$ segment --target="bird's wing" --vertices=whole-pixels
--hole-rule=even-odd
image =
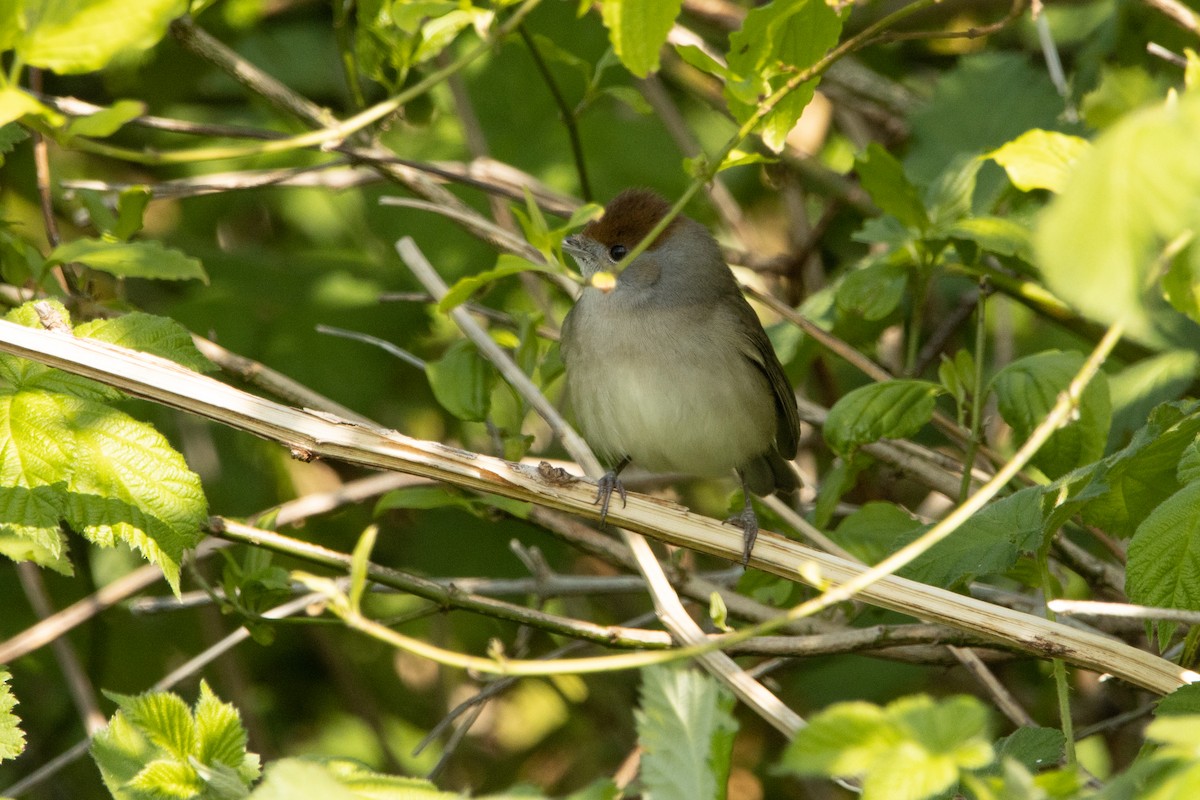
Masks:
[[[741,302],[735,304],[744,322],[742,329],[746,332],[741,351],[765,376],[772,390],[776,412],[777,422],[776,444],[779,451],[787,460],[794,458],[798,448],[799,434],[799,416],[795,394],[776,353],[754,310],[739,292],[738,298]]]

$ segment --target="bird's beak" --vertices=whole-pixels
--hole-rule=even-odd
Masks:
[[[579,235],[572,235],[563,239],[562,246],[565,251],[576,257],[588,254],[582,239]]]

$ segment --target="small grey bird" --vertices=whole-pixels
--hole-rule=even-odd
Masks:
[[[644,252],[621,271],[614,288],[607,292],[588,284],[562,324],[561,352],[566,369],[567,393],[586,441],[613,467],[601,480],[597,496],[604,520],[613,490],[626,497],[618,475],[631,460],[653,471],[677,471],[714,478],[735,469],[747,494],[743,513],[731,519],[744,530],[743,565],[748,561],[759,528],[749,495],[789,494],[799,487],[796,476],[787,463],[797,452],[799,425],[796,398],[759,319],[741,293],[710,231],[694,220],[677,216]],[[631,188],[614,197],[600,218],[562,242],[587,277],[615,267],[668,212],[671,204],[653,192]]]

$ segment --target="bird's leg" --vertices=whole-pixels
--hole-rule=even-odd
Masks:
[[[742,528],[744,536],[743,554],[741,560],[742,566],[747,566],[759,529],[758,519],[752,505],[752,496],[744,475],[739,469],[738,474],[744,492],[744,506],[742,512],[725,520],[727,524],[737,525]]]
[[[601,507],[600,514],[600,521],[601,525],[605,524],[612,494],[615,490],[622,500],[622,507],[626,505],[627,495],[626,490],[619,478],[619,473],[630,463],[631,458],[626,456],[617,463],[614,468],[605,473],[598,481],[597,493],[593,503],[600,503]]]

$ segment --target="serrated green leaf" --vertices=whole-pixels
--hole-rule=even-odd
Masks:
[[[1126,592],[1132,602],[1145,605],[1200,611],[1200,516],[1195,512],[1200,505],[1200,483],[1193,482],[1184,486],[1154,509],[1138,527],[1130,543],[1126,568]],[[1160,648],[1166,645],[1176,628],[1177,623],[1158,623]]]
[[[731,112],[739,123],[746,123],[757,111],[758,103],[780,89],[796,72],[812,66],[836,43],[841,32],[842,18],[823,0],[778,0],[753,8],[748,12],[740,29],[730,35],[730,45],[727,53],[729,78],[723,89]],[[765,145],[774,152],[780,152],[801,114],[813,96],[818,80],[814,79],[799,86],[783,99],[760,124],[758,131]]]
[[[250,783],[259,776],[258,757],[245,751],[246,735],[236,710],[216,697],[202,680],[199,698],[192,710],[176,695],[162,691],[130,696],[106,692],[120,707],[107,726],[93,737],[92,752],[108,788],[118,800],[138,800],[148,797],[233,799],[245,797]]]
[[[65,575],[73,575],[73,568],[68,558],[66,541],[60,529],[65,499],[63,486],[36,486],[32,488],[16,485],[2,485],[0,489],[0,553],[16,562],[29,561]]]
[[[119,277],[133,277],[164,280],[183,280],[198,279],[207,283],[208,277],[200,261],[177,250],[164,247],[160,242],[153,240],[130,242],[109,241],[101,239],[79,239],[56,247],[48,259],[53,263],[81,263],[90,268]]]
[[[184,551],[198,543],[207,508],[199,479],[157,431],[103,404],[123,395],[97,383],[25,360],[0,355],[0,430],[5,433],[0,451],[0,485],[12,490],[1,504],[12,516],[0,521],[13,523],[7,532],[20,534],[28,552],[16,541],[5,551],[53,561],[62,553],[52,546],[60,518],[98,544],[111,545],[119,540],[139,549],[151,562],[159,565],[171,586],[177,590],[179,563]],[[33,326],[38,318],[31,303],[9,312],[9,320]],[[116,321],[112,328],[96,327],[118,337],[147,329],[136,319],[127,324]],[[36,491],[36,507],[14,492],[17,487]],[[57,310],[65,322],[67,312],[59,306]],[[58,515],[51,524],[48,515],[52,512]],[[64,569],[66,565],[55,561],[55,568]]]
[[[7,670],[0,668],[0,762],[18,757],[25,749],[25,737],[23,732],[20,728],[20,718],[13,712],[13,708],[18,704],[9,684],[12,676]]]
[[[56,0],[52,2],[24,0],[24,29],[14,42],[17,54],[25,64],[64,74],[92,72],[103,68],[119,54],[142,51],[154,46],[165,34],[169,23],[186,11],[186,0],[143,0],[133,3],[122,0]]]
[[[135,792],[134,797],[141,793],[159,800],[191,800],[200,796],[205,789],[205,784],[198,774],[196,769],[188,764],[173,760],[160,759],[150,762],[129,781],[126,788]]]
[[[476,292],[483,287],[503,278],[529,271],[548,272],[549,268],[544,265],[535,264],[517,256],[502,253],[497,260],[497,265],[492,269],[459,279],[447,292],[436,306],[439,312],[446,313],[467,301]]]
[[[1014,187],[1026,192],[1038,189],[1060,192],[1079,158],[1092,147],[1088,141],[1079,137],[1052,131],[1033,129],[985,155],[1004,168]]]
[[[199,352],[190,333],[179,323],[169,318],[138,312],[134,312],[111,319],[100,319],[78,325],[74,328],[77,336],[95,339],[142,352],[150,353],[173,361],[196,371],[205,372],[215,369],[215,365]]]
[[[1081,514],[1086,524],[1098,526],[1111,534],[1124,537],[1131,536],[1139,524],[1160,504],[1180,487],[1177,476],[1178,466],[1184,451],[1200,433],[1200,405],[1194,402],[1167,402],[1148,412],[1146,423],[1135,432],[1128,445],[1100,461],[1069,474],[1048,487],[1046,497],[1054,500],[1055,507],[1046,520],[1049,529],[1057,528],[1075,514]]]
[[[1084,359],[1081,354],[1047,351],[1016,360],[1001,371],[991,380],[1001,416],[1012,427],[1017,441],[1023,442],[1044,419],[1082,366]],[[1111,422],[1111,401],[1105,376],[1101,372],[1087,385],[1080,399],[1077,418],[1057,430],[1034,456],[1033,463],[1052,478],[1057,478],[1076,468],[1097,460],[1103,455]]]
[[[221,701],[211,690],[206,681],[202,680],[198,699],[195,706],[194,717],[198,743],[195,757],[204,765],[222,764],[242,772],[247,770],[251,774],[242,774],[247,782],[257,776],[257,759],[252,757],[253,765],[247,765],[247,734],[238,711],[233,705]]]
[[[899,161],[878,143],[871,143],[855,162],[855,168],[863,188],[882,211],[893,216],[904,225],[923,230],[929,225],[930,220],[917,187],[908,180]]]
[[[903,438],[914,434],[932,418],[936,396],[944,390],[938,385],[927,381],[907,380],[893,380],[860,387],[841,398],[830,410],[824,426],[824,438],[836,452],[846,455],[861,445],[885,438]]]
[[[1200,194],[1200,150],[1192,145],[1200,139],[1200,96],[1190,92],[1169,103],[1128,115],[1100,136],[1091,151],[1078,162],[1061,194],[1042,212],[1035,233],[1035,249],[1048,288],[1090,318],[1105,324],[1124,318],[1129,336],[1153,344],[1170,341],[1170,330],[1192,325],[1168,306],[1151,280],[1165,245],[1200,229],[1200,211],[1193,199]]]
[[[601,13],[614,51],[626,68],[635,76],[644,79],[649,73],[658,71],[661,49],[673,24],[681,9],[682,0],[660,0],[650,3],[639,0],[602,0]]]
[[[145,113],[146,107],[141,101],[121,100],[109,107],[101,109],[89,115],[72,118],[68,124],[65,133],[68,138],[77,136],[95,138],[105,138],[112,135],[128,122]]]
[[[177,591],[179,566],[183,553],[198,543],[206,516],[206,502],[198,476],[191,472],[178,452],[152,427],[112,408],[79,401],[62,402],[63,413],[74,435],[74,468],[70,478],[66,515],[69,525],[97,544],[108,546],[119,540],[129,544],[162,569],[169,584]]]
[[[495,368],[479,354],[474,345],[464,340],[455,343],[440,359],[426,363],[426,374],[435,397],[444,408],[459,419],[470,421],[481,421],[486,419],[490,406],[490,392],[496,378]]]
[[[1031,552],[1037,548],[1045,523],[1042,507],[1043,490],[1039,487],[1028,487],[992,503],[971,517],[950,536],[934,545],[903,568],[900,575],[928,584],[945,588],[954,587],[986,575],[1002,574],[1012,568],[1023,553]],[[898,549],[918,537],[928,526],[920,526],[895,538],[888,551]]]
[[[120,707],[128,718],[152,744],[177,760],[185,762],[197,749],[198,738],[191,711],[181,697],[170,692],[153,692],[125,698]]]
[[[646,796],[662,800],[705,800],[718,797],[718,785],[724,785],[723,776],[728,774],[729,748],[732,744],[731,734],[738,727],[730,712],[730,703],[715,680],[699,670],[674,667],[651,667],[643,670],[639,708],[634,712],[639,741],[643,750],[641,776]]]
[[[109,725],[93,734],[90,752],[100,771],[106,787],[115,798],[127,798],[121,790],[143,767],[157,756],[158,752],[128,719],[122,712],[117,712],[109,721]]]

